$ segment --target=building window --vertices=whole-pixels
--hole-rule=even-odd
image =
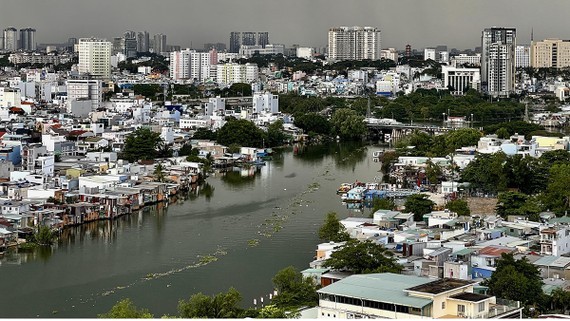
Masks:
[[[464,315],[465,313],[465,305],[458,305],[457,307],[458,311],[458,314]]]
[[[442,302],[441,306],[442,310],[445,310],[445,302],[446,301]]]
[[[478,304],[478,312],[481,312],[485,310],[485,302],[482,302]]]

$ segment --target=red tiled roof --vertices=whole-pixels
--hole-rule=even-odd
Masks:
[[[70,131],[68,135],[73,136],[78,136],[83,134],[87,132],[88,131],[82,130],[73,130],[71,131]]]
[[[499,256],[503,253],[510,253],[514,252],[515,249],[506,247],[498,246],[488,246],[478,251],[480,255]]]
[[[1,132],[0,130],[0,138],[1,138],[8,132]]]

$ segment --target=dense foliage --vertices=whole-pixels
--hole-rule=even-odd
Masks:
[[[120,301],[115,304],[107,313],[99,314],[98,317],[107,319],[112,318],[132,319],[145,318],[155,318],[148,310],[144,309],[138,309],[131,300],[127,298]]]
[[[364,116],[359,115],[353,110],[347,108],[343,108],[335,111],[330,121],[332,128],[332,132],[337,135],[344,139],[359,139],[368,131],[364,122]]]
[[[323,266],[331,268],[335,270],[352,272],[356,274],[369,273],[381,273],[386,272],[399,273],[403,267],[396,262],[392,252],[388,251],[384,246],[377,244],[369,240],[361,242],[354,239],[350,239],[338,249],[332,253],[330,258],[326,260]]]
[[[416,130],[411,134],[396,143],[399,153],[411,156],[417,156],[440,157],[446,156],[453,152],[457,149],[466,146],[476,146],[482,134],[477,129],[469,128],[460,128],[441,135],[434,136],[421,131]],[[414,146],[414,148],[408,148],[408,146]]]
[[[169,157],[168,152],[159,133],[154,132],[150,129],[142,126],[126,137],[124,148],[120,156],[122,159],[126,159],[130,162],[135,162],[139,160],[153,160],[158,157]]]
[[[415,194],[406,198],[406,200],[404,205],[405,209],[403,212],[408,213],[414,213],[414,221],[423,221],[423,215],[432,212],[435,203],[428,198],[428,195],[424,194]]]
[[[324,223],[319,230],[318,234],[320,239],[327,242],[330,241],[336,242],[340,242],[348,240],[350,236],[346,232],[344,227],[339,221],[335,212],[328,212]]]
[[[542,295],[542,288],[543,282],[537,267],[531,263],[525,258],[516,260],[512,254],[507,254],[503,253],[497,263],[496,269],[491,276],[491,278],[486,280],[483,284],[489,287],[489,292],[499,298],[520,301],[524,305],[529,305],[536,304]]]
[[[222,145],[228,146],[234,144],[251,147],[263,147],[265,136],[265,132],[259,128],[252,122],[244,119],[240,120],[231,119],[221,128],[217,132],[217,142]]]
[[[276,307],[284,309],[291,309],[303,306],[315,306],[318,302],[318,296],[316,292],[316,286],[311,278],[303,278],[302,274],[296,270],[292,265],[279,271],[274,277],[272,281],[277,292],[277,295],[273,297],[271,303],[275,305]]]

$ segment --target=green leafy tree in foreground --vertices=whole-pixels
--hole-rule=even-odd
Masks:
[[[325,261],[324,266],[329,267],[335,270],[346,271],[352,272],[356,274],[369,273],[378,273],[387,272],[398,273],[402,270],[402,266],[397,263],[392,253],[382,246],[369,240],[362,242],[357,240],[351,239],[338,249],[332,253],[330,258]]]
[[[349,239],[349,235],[347,234],[343,225],[339,221],[335,212],[328,212],[324,223],[319,230],[318,234],[320,239],[324,241],[328,241],[339,242],[345,241]]]
[[[284,309],[292,309],[304,306],[316,306],[318,302],[318,296],[316,292],[316,286],[311,278],[303,278],[302,274],[296,270],[292,265],[281,270],[273,277],[272,281],[277,292],[277,294],[271,301],[276,307]]]
[[[52,245],[57,237],[55,233],[47,226],[41,225],[43,226],[39,226],[37,231],[34,235],[34,242],[39,245]]]
[[[432,212],[433,208],[435,204],[434,202],[430,200],[426,194],[416,194],[409,196],[406,200],[404,205],[405,207],[404,213],[414,213],[414,221],[423,221],[423,215]]]
[[[222,145],[229,146],[233,144],[250,147],[262,147],[264,139],[266,139],[266,133],[252,122],[244,119],[239,120],[230,120],[221,128],[217,132],[217,142]]]
[[[138,309],[130,299],[126,298],[118,302],[113,306],[109,312],[97,315],[100,318],[126,318],[130,319],[143,318],[151,318],[155,317],[146,309]]]
[[[491,294],[499,298],[520,301],[524,305],[532,305],[538,303],[542,295],[542,288],[543,282],[537,267],[531,263],[525,258],[516,261],[513,254],[505,254],[503,253],[497,263],[496,269],[491,276],[491,278],[486,280],[483,285],[488,286]]]
[[[238,305],[242,298],[240,293],[235,288],[231,288],[225,293],[219,293],[215,295],[209,296],[199,293],[192,295],[187,301],[183,300],[179,301],[178,308],[180,317],[185,318],[239,318],[243,310]]]

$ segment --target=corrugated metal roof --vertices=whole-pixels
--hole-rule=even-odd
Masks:
[[[452,255],[467,255],[472,253],[476,251],[476,249],[469,248],[465,248],[463,249],[462,249],[452,253]]]
[[[559,267],[563,268],[570,264],[570,257],[549,256],[545,256],[533,262],[536,265],[542,265],[555,267]]]
[[[402,305],[420,308],[432,303],[432,300],[409,296],[404,290],[408,288],[431,282],[431,280],[425,278],[413,276],[388,273],[379,273],[377,274],[369,274],[353,275],[336,282],[317,291],[319,293],[338,295],[375,301]]]

